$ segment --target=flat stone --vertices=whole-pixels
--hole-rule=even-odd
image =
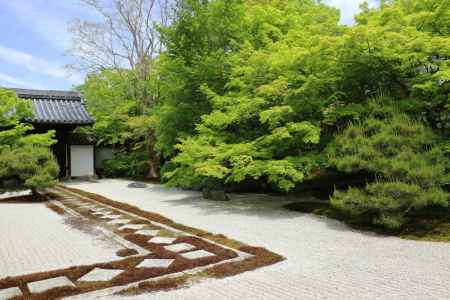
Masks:
[[[96,212],[102,212],[109,209],[105,208],[99,207],[101,208],[95,208],[91,209],[91,211]]]
[[[93,214],[93,215],[100,216],[106,215],[105,216],[114,213],[110,211],[99,211],[94,213]]]
[[[179,254],[185,258],[190,259],[195,259],[207,257],[214,256],[215,254],[209,252],[204,250],[199,250],[195,251]]]
[[[126,224],[130,222],[130,219],[117,219],[107,222],[109,224],[114,224],[112,225],[119,224]]]
[[[135,234],[137,234],[149,236],[157,236],[159,232],[159,230],[138,230],[140,231],[136,231]]]
[[[105,215],[99,218],[104,219],[112,219],[110,220],[118,219],[124,216],[120,215],[115,215],[111,214],[109,215]]]
[[[166,237],[154,237],[149,240],[149,242],[159,244],[171,244],[174,240],[175,242],[176,238]]]
[[[29,289],[31,293],[41,293],[54,288],[63,287],[75,287],[75,286],[67,277],[63,276],[55,278],[54,278],[33,282],[28,284]]]
[[[11,287],[13,288],[1,289],[0,290],[0,299],[8,299],[19,296],[22,296],[22,294],[21,290],[17,287]]]
[[[108,269],[94,268],[93,270],[85,275],[79,279],[77,280],[79,281],[88,282],[109,281],[111,280],[123,272],[123,270],[114,270]]]
[[[174,252],[179,252],[191,250],[195,248],[196,247],[192,245],[187,243],[178,243],[180,244],[176,244],[163,247],[167,250]]]
[[[145,260],[140,263],[140,264],[135,267],[137,268],[167,268],[172,264],[175,259],[145,259]]]
[[[131,188],[145,188],[148,186],[144,183],[140,182],[133,182],[129,184],[128,183],[128,187]]]
[[[97,206],[94,204],[90,203],[86,203],[82,205],[79,207],[86,208],[94,208]]]
[[[131,229],[134,230],[139,230],[145,227],[147,225],[139,224],[127,224],[119,228],[119,230]]]

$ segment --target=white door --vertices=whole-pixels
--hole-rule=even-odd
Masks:
[[[71,153],[70,151],[71,167],[71,176],[73,177],[94,176],[94,145],[71,145],[70,147]]]

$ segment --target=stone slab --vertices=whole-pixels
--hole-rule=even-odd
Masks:
[[[140,231],[136,231],[135,234],[137,234],[149,236],[157,236],[159,232],[159,230],[138,230]]]
[[[149,242],[159,244],[171,244],[174,240],[175,242],[176,238],[164,237],[154,237],[149,240]]]
[[[146,259],[136,266],[136,268],[167,268],[176,260],[174,259]]]
[[[85,275],[79,279],[78,280],[78,281],[83,282],[90,282],[107,281],[111,280],[123,272],[123,270],[104,269],[98,268],[94,268],[93,270]]]
[[[112,212],[106,211],[98,211],[94,213],[93,214],[93,215],[100,216],[111,214],[112,214]]]
[[[133,182],[127,185],[129,189],[130,188],[145,188],[148,186],[144,183],[140,182]]]
[[[31,293],[41,293],[54,288],[63,287],[75,287],[75,286],[67,277],[63,276],[59,277],[38,281],[27,284]]]
[[[9,299],[15,297],[21,296],[22,294],[21,290],[17,287],[11,287],[13,288],[1,289],[0,290],[0,299]]]
[[[91,211],[101,213],[99,212],[104,212],[104,211],[109,209],[105,208],[99,207],[101,208],[96,208],[90,209]]]
[[[145,224],[127,224],[119,228],[119,230],[131,229],[134,230],[140,230],[146,226]]]
[[[124,216],[120,215],[117,215],[109,214],[110,215],[105,215],[99,218],[104,219],[112,219],[110,220],[118,219]]]
[[[191,250],[195,248],[196,247],[192,245],[187,243],[178,243],[180,244],[176,244],[163,247],[167,250],[174,252],[179,252]]]
[[[126,224],[130,222],[130,219],[117,219],[113,220],[106,223],[114,225]]]
[[[190,259],[196,259],[213,256],[216,254],[214,254],[204,250],[199,250],[195,251],[179,254],[185,258]]]

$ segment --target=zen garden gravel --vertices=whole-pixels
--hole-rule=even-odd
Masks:
[[[136,296],[129,299],[184,299],[195,300],[212,299],[235,300],[252,299],[273,300],[291,299],[450,299],[450,244],[406,240],[353,230],[337,221],[312,215],[288,211],[282,206],[293,201],[262,195],[231,195],[231,202],[218,202],[201,199],[200,193],[165,188],[159,185],[150,184],[144,189],[131,189],[127,187],[130,181],[120,180],[101,180],[96,183],[87,182],[71,183],[70,186],[103,195],[113,200],[125,202],[145,210],[156,212],[182,223],[217,233],[221,233],[231,238],[243,241],[249,244],[261,246],[284,256],[286,260],[280,263],[220,280],[212,279],[198,283],[186,289],[182,289]],[[86,295],[81,295],[73,299],[86,299]]]
[[[284,261],[268,266],[222,279],[207,279],[193,284],[186,288],[133,295],[125,299],[264,299],[450,299],[450,244],[411,241],[356,231],[334,220],[288,211],[282,207],[293,200],[263,195],[230,195],[231,202],[217,202],[202,199],[199,193],[168,189],[159,185],[147,184],[147,188],[133,189],[126,187],[131,181],[119,180],[101,180],[97,182],[71,182],[68,186],[105,196],[113,200],[132,205],[145,211],[158,213],[182,224],[225,235],[250,245],[263,247],[285,257]],[[85,227],[52,211],[43,203],[0,203],[0,235],[2,239],[0,246],[0,286],[2,278],[96,263],[117,260],[117,251],[126,247],[133,249],[136,257],[147,257],[139,260],[134,267],[137,273],[147,270],[163,270],[174,266],[179,256],[192,261],[214,258],[216,254],[197,248],[181,239],[177,242],[177,234],[173,233],[169,236],[159,236],[165,231],[143,224],[125,211],[86,202],[67,195],[65,203],[84,214],[89,214],[102,225],[94,232],[88,232]],[[108,282],[122,276],[124,270],[97,265],[74,280],[61,274],[54,278],[26,283],[30,292],[46,291],[53,287],[73,288],[91,282]],[[175,256],[155,258],[151,252],[119,237],[130,232],[145,239],[142,247],[149,244],[164,248]],[[107,288],[71,296],[66,299],[124,299],[122,295],[114,296],[115,288]],[[0,289],[0,300],[21,295],[22,291],[16,287]],[[116,220],[102,219],[105,215],[122,216]],[[105,232],[112,238],[104,239]],[[187,270],[186,275],[194,271]]]

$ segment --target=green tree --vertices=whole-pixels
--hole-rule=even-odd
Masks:
[[[179,1],[174,19],[170,26],[161,29],[162,40],[167,50],[159,56],[155,76],[158,80],[154,87],[158,96],[158,104],[153,115],[157,141],[156,148],[166,158],[171,158],[176,152],[175,146],[180,139],[194,134],[196,124],[200,122],[201,116],[211,111],[211,105],[202,90],[202,86],[206,85],[215,92],[222,93],[229,78],[230,68],[229,57],[241,44],[242,25],[244,13],[244,8],[241,0],[219,0],[213,1],[191,0]]]
[[[408,219],[408,214],[428,206],[437,206],[448,207],[450,200],[450,196],[441,189],[448,179],[446,172],[446,165],[447,159],[440,148],[436,146],[438,138],[430,129],[425,127],[421,122],[412,119],[402,112],[390,101],[369,101],[369,114],[365,120],[351,125],[336,137],[335,142],[329,146],[330,163],[342,172],[353,173],[371,174],[367,179],[375,177],[375,181],[369,181],[364,188],[351,187],[346,191],[336,191],[331,199],[332,205],[341,210],[351,215],[364,217],[373,223],[393,229],[401,227]]]
[[[31,125],[21,122],[30,117],[32,113],[30,103],[19,99],[13,91],[5,89],[0,89],[0,192],[10,190],[30,188],[34,192],[39,188],[44,188],[52,186],[56,183],[56,178],[59,172],[58,166],[49,148],[55,141],[52,138],[55,133],[51,131],[45,134],[28,134],[33,128]]]
[[[165,175],[170,184],[185,187],[197,187],[213,184],[241,183],[246,180],[258,180],[284,191],[290,190],[298,183],[309,177],[323,162],[319,154],[320,148],[322,111],[329,102],[336,84],[335,61],[326,59],[336,48],[332,45],[343,31],[343,27],[338,25],[339,15],[337,10],[311,1],[250,1],[239,5],[241,11],[245,11],[245,16],[238,21],[240,30],[239,43],[226,52],[226,61],[229,66],[229,74],[222,90],[206,82],[197,88],[212,112],[201,115],[201,119],[195,127],[195,134],[184,139],[175,147],[179,153],[172,161]]]
[[[141,105],[140,97],[136,95],[134,86],[135,81],[132,72],[124,70],[120,71],[107,69],[101,72],[90,74],[84,84],[79,86],[79,90],[84,94],[88,110],[95,117],[96,121],[92,127],[81,129],[85,132],[95,135],[99,144],[115,147],[117,153],[116,158],[105,165],[107,175],[116,176],[147,177],[149,173],[149,164],[148,153],[153,150],[153,143],[148,137],[152,125],[151,112],[151,107]],[[148,81],[146,89],[150,91],[150,85]]]

